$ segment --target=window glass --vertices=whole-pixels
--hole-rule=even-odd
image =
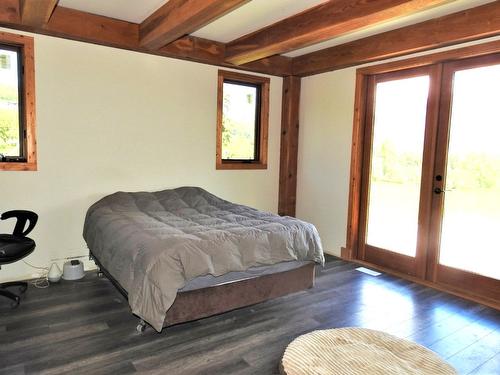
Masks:
[[[6,157],[18,157],[22,156],[22,129],[20,121],[19,68],[19,51],[13,48],[0,45],[0,154]]]
[[[258,149],[257,145],[258,139],[257,133],[258,127],[258,99],[259,91],[257,86],[250,85],[233,82],[224,82],[223,87],[222,135],[222,160],[254,160],[258,159]]]

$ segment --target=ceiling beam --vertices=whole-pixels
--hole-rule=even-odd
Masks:
[[[29,25],[35,27],[42,27],[47,24],[56,6],[57,6],[58,0],[19,0],[20,4],[21,14],[21,20],[24,24]]]
[[[170,0],[162,6],[140,24],[140,46],[150,49],[158,49],[174,41],[199,29],[227,13],[235,9],[249,1],[250,0]]]
[[[64,38],[127,49],[138,49],[138,24],[115,19],[59,6],[55,10],[50,20],[44,29],[32,28],[33,31]]]
[[[456,13],[369,37],[296,57],[292,60],[292,71],[294,75],[306,76],[395,57],[494,36],[500,35],[500,0],[488,4]]]
[[[0,0],[0,26],[8,28],[22,30],[57,37],[91,43],[150,54],[243,70],[278,76],[291,75],[291,58],[280,56],[275,56],[240,66],[236,66],[225,61],[225,44],[218,42],[189,36],[181,38],[158,50],[148,50],[139,45],[139,24],[119,20],[59,6],[56,7],[48,23],[43,27],[37,27],[25,24],[21,20],[21,11],[19,0]]]
[[[238,65],[270,56],[284,53],[331,39],[331,38],[404,16],[448,2],[451,0],[331,0],[249,34],[228,43],[226,51],[226,61]]]
[[[219,42],[191,36],[185,36],[156,51],[148,51],[148,52],[164,56],[184,59],[214,65],[268,74],[278,76],[285,76],[291,74],[291,58],[283,56],[274,56],[239,66],[234,65],[226,62],[224,58],[225,54],[225,44]]]

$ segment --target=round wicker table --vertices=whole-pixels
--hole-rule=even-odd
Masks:
[[[338,329],[320,330],[300,336],[290,343],[286,349],[280,365],[281,375],[331,375],[335,374],[364,375],[379,374],[384,375],[401,374],[435,375],[457,375],[456,371],[433,352],[418,344],[378,331],[360,328],[342,328]]]

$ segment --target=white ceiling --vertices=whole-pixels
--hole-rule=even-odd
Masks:
[[[166,0],[59,0],[58,5],[69,8],[109,17],[136,23],[140,23],[163,4],[166,3]]]
[[[225,43],[264,27],[326,1],[327,0],[251,0],[251,1],[211,23],[194,33],[192,35]]]
[[[253,0],[195,32],[191,35],[226,43],[256,30],[326,1],[327,0]],[[497,0],[451,0],[447,4],[400,19],[369,27],[361,31],[348,34],[286,54],[291,57],[300,55],[365,37],[456,12],[488,3]],[[58,5],[66,7],[101,15],[136,23],[140,23],[158,8],[166,2],[165,0],[60,0]]]
[[[193,35],[204,38],[219,41],[224,43],[285,18],[328,0],[252,0],[247,3],[194,33]],[[59,0],[58,5],[91,13],[136,23],[140,23],[168,0]]]

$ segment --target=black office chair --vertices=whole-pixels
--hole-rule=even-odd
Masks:
[[[38,219],[38,215],[30,211],[14,210],[3,213],[0,217],[0,221],[11,218],[18,218],[12,234],[0,234],[0,270],[2,265],[15,262],[27,256],[34,250],[36,245],[35,241],[25,236],[34,229]],[[24,293],[29,285],[25,282],[7,282],[0,285],[0,295],[8,298],[12,300],[11,306],[14,308],[18,306],[20,301],[20,296],[6,289],[9,287],[20,287],[20,293]],[[28,220],[29,222],[28,229],[24,229]]]

